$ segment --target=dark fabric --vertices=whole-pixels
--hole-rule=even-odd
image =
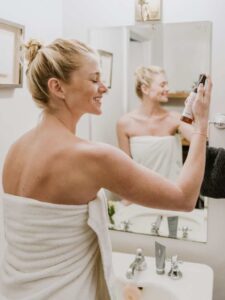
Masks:
[[[204,177],[203,182],[201,188],[201,195],[210,197],[215,198],[225,198],[225,149],[221,148],[208,147],[207,149],[206,156],[206,164]]]

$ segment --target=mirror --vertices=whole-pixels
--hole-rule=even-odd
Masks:
[[[24,26],[15,23],[0,19],[0,54],[1,52],[0,61],[0,88],[7,88],[22,87],[23,75],[23,61],[22,48],[24,33]]]
[[[90,29],[89,41],[92,46],[99,49],[113,53],[113,70],[117,69],[112,75],[112,87],[110,92],[120,89],[121,99],[124,99],[124,111],[119,115],[121,116],[137,107],[139,101],[135,93],[134,74],[137,67],[155,65],[160,66],[166,71],[166,75],[169,83],[169,101],[164,105],[166,109],[176,111],[181,113],[184,106],[184,101],[190,92],[200,73],[205,73],[210,74],[211,58],[211,23],[207,21],[200,22],[192,22],[164,24],[139,24],[134,26],[115,28]],[[119,230],[136,233],[160,236],[193,241],[203,242],[207,242],[207,215],[208,211],[207,198],[200,195],[195,209],[189,213],[148,208],[135,204],[131,204],[127,205],[116,196],[107,191],[109,219],[110,221],[109,227],[113,230]],[[173,155],[173,159],[180,168],[185,159],[188,151],[188,142],[184,140],[177,141],[174,145],[170,144],[170,135],[166,146],[170,150]],[[123,75],[123,85],[117,86],[116,76],[120,65],[121,69],[125,68]],[[154,154],[154,149],[152,148],[151,156],[159,160],[158,150]],[[115,123],[119,120],[119,116],[116,120],[112,118],[111,123],[116,131]],[[108,118],[104,120],[108,126],[110,122]],[[100,139],[106,143],[110,140]],[[166,163],[162,155],[162,163]],[[144,165],[145,161],[138,161]],[[143,150],[145,146],[143,142]]]

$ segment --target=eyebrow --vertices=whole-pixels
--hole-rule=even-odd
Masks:
[[[94,80],[100,80],[101,76],[101,72],[96,72],[95,73],[91,73],[90,72],[89,77],[92,81],[94,77]]]
[[[98,72],[94,72],[96,73],[90,73],[90,75],[100,75],[102,73]]]

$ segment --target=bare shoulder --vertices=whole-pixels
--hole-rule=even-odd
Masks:
[[[108,144],[97,142],[89,142],[85,141],[85,143],[82,143],[79,148],[79,155],[85,157],[85,159],[93,161],[93,162],[101,165],[107,163],[113,162],[117,158],[125,156],[125,157],[128,156],[124,154],[123,151],[115,147]]]
[[[33,130],[31,130],[24,134],[15,141],[10,147],[6,156],[5,161],[5,165],[7,165],[12,159],[12,161],[18,156],[22,153],[25,146],[28,145],[29,137],[32,134]]]
[[[131,112],[124,115],[121,117],[120,118],[117,122],[117,125],[120,126],[125,126],[131,122],[132,120],[132,113]]]
[[[117,125],[117,130],[121,130],[124,131],[129,130],[130,127],[135,124],[137,117],[137,113],[136,111],[132,111],[124,115],[118,120]]]

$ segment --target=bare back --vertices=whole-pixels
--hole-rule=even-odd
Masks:
[[[3,187],[5,192],[11,194],[35,199],[52,203],[65,204],[84,204],[95,198],[99,187],[93,179],[90,169],[93,165],[94,159],[95,145],[78,138],[61,126],[56,127],[52,125],[50,126],[40,126],[30,131],[19,139],[11,148],[8,155],[4,166],[3,177]]]

